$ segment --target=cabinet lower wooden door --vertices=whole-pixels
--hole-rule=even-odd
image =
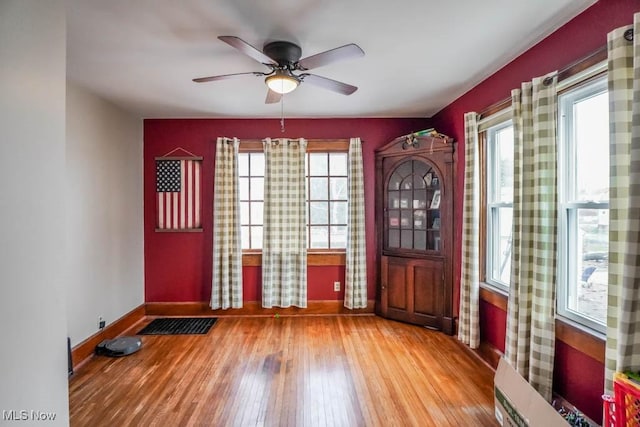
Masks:
[[[397,320],[442,330],[444,288],[443,269],[443,261],[433,260],[383,256],[381,270],[381,314],[386,317]]]

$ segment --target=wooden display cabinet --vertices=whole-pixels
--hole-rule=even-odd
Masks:
[[[449,334],[454,334],[454,320],[452,311],[453,279],[453,233],[454,155],[455,145],[450,138],[402,136],[396,139],[376,151],[376,229],[381,231],[377,242],[380,265],[376,306],[376,311],[380,316],[437,329]]]

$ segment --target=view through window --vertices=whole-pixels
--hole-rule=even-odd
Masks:
[[[346,249],[347,225],[347,212],[348,190],[347,184],[348,162],[348,152],[313,152],[306,154],[306,161],[308,238],[307,247],[311,249]],[[264,178],[264,154],[259,151],[249,153],[239,153],[239,189],[242,249],[261,249],[263,234]]]
[[[559,95],[560,136],[559,141],[559,179],[560,229],[559,250],[560,256],[558,304],[558,313],[603,332],[606,320],[608,274],[609,208],[609,141],[608,98],[606,78],[600,78]]]
[[[510,120],[492,127],[487,130],[487,260],[487,282],[497,287],[507,289],[510,283],[512,243],[513,195],[514,148],[513,133],[513,127]]]

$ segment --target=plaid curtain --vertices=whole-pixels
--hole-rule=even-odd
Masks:
[[[345,290],[344,306],[350,309],[367,308],[367,269],[365,227],[364,183],[361,138],[351,138],[349,149],[348,190],[348,223],[346,257]]]
[[[210,305],[212,309],[242,308],[243,303],[242,258],[240,234],[240,225],[238,185],[238,153],[239,139],[217,138],[214,180],[214,217],[213,262],[212,292]]]
[[[605,391],[611,395],[613,372],[640,369],[640,184],[640,102],[640,40],[633,35],[640,27],[640,14],[634,14],[634,25],[617,29],[608,34],[608,85],[610,112],[610,211],[608,301],[605,376]]]
[[[265,160],[264,193],[264,222],[262,264],[262,305],[266,308],[295,306],[305,308],[307,304],[307,252],[305,156],[307,142],[303,139],[296,140],[278,139],[272,140],[268,138],[263,141]]]
[[[514,180],[512,272],[507,315],[506,358],[545,399],[551,401],[555,342],[556,243],[557,225],[557,201],[556,94],[557,72],[522,83],[522,88],[512,90],[512,101],[514,132]]]
[[[462,250],[460,300],[458,335],[459,340],[472,348],[477,348],[480,342],[479,329],[479,258],[480,212],[479,159],[478,115],[473,112],[464,114],[465,132],[465,163]]]

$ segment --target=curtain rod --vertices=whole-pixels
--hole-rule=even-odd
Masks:
[[[323,139],[311,139],[303,138],[309,143],[346,143],[350,142],[350,138],[345,138]],[[241,143],[258,143],[262,144],[263,139],[244,139],[238,138]],[[300,139],[298,138],[284,138],[280,137],[278,138],[271,138],[272,140],[281,139]],[[361,142],[365,142],[362,139]]]
[[[607,59],[607,46],[605,45],[595,50],[595,51],[563,68],[557,72],[558,82],[560,82],[569,78],[576,74],[586,70],[591,67]],[[491,105],[483,110],[479,113],[480,119],[485,118],[494,114],[501,110],[505,109],[511,105],[511,98],[509,97]]]

